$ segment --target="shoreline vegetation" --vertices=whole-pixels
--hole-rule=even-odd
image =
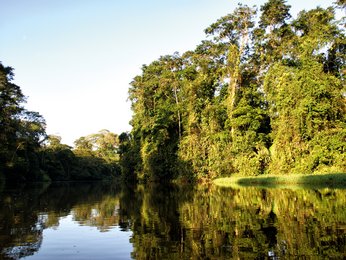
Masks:
[[[321,174],[306,174],[284,175],[269,175],[271,174],[260,176],[235,176],[219,178],[213,180],[213,182],[216,186],[225,187],[232,187],[234,188],[239,187],[254,186],[276,188],[341,188],[346,189],[346,173],[325,173]]]
[[[346,5],[342,0],[336,1],[333,6],[300,11],[296,18],[290,15],[290,7],[285,0],[268,0],[260,9],[240,4],[233,12],[220,18],[205,29],[206,36],[194,50],[163,56],[142,67],[140,74],[134,77],[129,89],[129,98],[133,115],[130,123],[132,130],[119,135],[104,129],[96,133],[81,137],[74,142],[74,148],[61,143],[61,137],[46,134],[46,121],[39,113],[27,110],[24,106],[26,99],[20,87],[13,83],[14,69],[0,64],[0,177],[12,182],[87,180],[109,180],[119,177],[126,182],[151,182],[166,183],[182,180],[192,183],[208,182],[222,176],[262,176],[250,179],[242,177],[236,183],[256,183],[270,185],[285,183],[298,183],[302,185],[320,183],[345,184],[345,175],[296,175],[295,173],[315,174],[319,172],[346,173],[346,87],[345,83],[346,63],[346,39],[343,19],[339,20],[335,15],[338,9],[345,9]]]
[[[142,67],[141,73],[134,78],[128,93],[132,109],[131,132],[122,134],[120,140],[120,164],[125,178],[142,182],[165,182],[185,179],[191,182],[208,182],[218,177],[234,175],[244,176],[291,175],[294,179],[296,173],[313,174],[321,172],[346,172],[346,124],[345,51],[346,41],[344,27],[335,16],[337,9],[346,7],[342,0],[325,9],[319,7],[309,10],[302,10],[295,18],[290,15],[290,7],[285,0],[269,0],[258,9],[241,4],[229,14],[222,17],[205,29],[206,37],[195,49],[179,54],[165,55]]]

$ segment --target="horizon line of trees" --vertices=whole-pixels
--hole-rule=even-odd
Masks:
[[[132,132],[119,135],[120,166],[126,179],[163,181],[181,178],[192,180],[211,179],[222,175],[239,174],[243,175],[308,173],[321,172],[346,172],[346,126],[345,49],[345,17],[339,20],[335,18],[336,8],[346,9],[345,1],[338,0],[333,7],[302,10],[295,19],[289,14],[290,6],[283,0],[269,0],[258,10],[241,4],[231,13],[219,19],[205,30],[206,38],[192,51],[162,56],[148,65],[143,65],[141,74],[134,77],[129,90],[129,98],[132,103],[133,116],[131,122]]]
[[[24,109],[25,97],[20,88],[12,82],[14,75],[12,67],[0,66],[0,177],[12,181],[69,180],[88,180],[111,179],[122,174],[125,180],[170,181],[177,178],[192,180],[211,179],[222,175],[239,174],[243,175],[308,173],[321,172],[346,172],[346,93],[345,80],[346,18],[335,19],[335,9],[339,8],[345,11],[346,5],[343,0],[336,1],[335,6],[324,9],[319,7],[308,11],[302,10],[294,20],[289,13],[290,7],[284,0],[270,0],[257,10],[240,4],[232,13],[220,18],[205,30],[207,38],[198,45],[195,50],[163,56],[142,68],[142,73],[133,79],[129,93],[133,112],[131,132],[117,135],[106,130],[76,140],[74,149],[61,143],[59,136],[47,136],[44,118],[36,112]]]
[[[120,176],[120,168],[118,164],[119,157],[117,153],[118,144],[118,135],[106,130],[102,130],[97,133],[76,139],[74,148],[62,143],[59,136],[51,135],[47,135],[46,130],[46,124],[44,119],[39,113],[26,110],[23,105],[27,101],[19,86],[13,83],[14,74],[13,68],[4,66],[0,61],[0,183],[4,181],[12,183],[17,183],[35,181],[59,181],[82,180],[111,180]]]

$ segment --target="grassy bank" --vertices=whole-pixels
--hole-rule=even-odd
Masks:
[[[325,174],[303,175],[304,174],[296,175],[269,175],[250,177],[245,177],[237,176],[224,178],[220,178],[213,180],[214,184],[224,187],[247,186],[257,186],[274,187],[293,186],[297,186],[305,188],[322,188],[326,187],[337,188],[346,188],[346,173],[335,173],[333,174]]]

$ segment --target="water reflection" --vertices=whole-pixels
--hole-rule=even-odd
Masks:
[[[1,252],[0,259],[16,259],[36,253],[41,247],[43,230],[49,228],[59,228],[59,223],[61,218],[71,214],[75,220],[83,224],[96,226],[101,230],[109,228],[118,224],[115,214],[111,219],[107,219],[107,205],[114,206],[120,204],[117,198],[120,188],[108,184],[96,183],[61,183],[51,185],[47,188],[47,184],[40,184],[23,187],[6,187],[0,196],[0,246]],[[100,211],[102,215],[98,217],[94,212],[98,210],[98,206],[103,207]],[[103,220],[108,223],[102,225]]]
[[[190,221],[186,227],[195,230],[188,240],[193,253],[203,258],[213,257],[215,256],[231,258],[282,257],[286,258],[322,256],[329,258],[345,256],[346,248],[346,235],[345,231],[346,217],[345,190],[301,190],[245,188],[247,189],[216,189],[211,192],[200,192],[194,199],[193,203],[185,205],[182,209],[182,216]],[[192,206],[200,204],[206,211],[201,211],[198,207]],[[193,243],[200,244],[196,251]],[[203,227],[207,222],[208,228]]]
[[[198,259],[293,258],[346,258],[346,190],[338,189],[269,189],[249,187],[228,189],[202,186],[196,187],[186,186],[182,187],[157,185],[128,187],[93,183],[75,184],[64,184],[47,186],[39,185],[34,187],[17,189],[6,188],[0,195],[0,244],[1,252],[0,259],[16,259],[26,256],[39,257],[38,251],[48,250],[53,257],[57,258],[59,247],[47,248],[45,241],[53,239],[57,232],[45,232],[45,230],[57,230],[61,236],[67,235],[62,230],[67,230],[65,225],[71,221],[81,227],[89,227],[94,229],[83,231],[83,241],[100,239],[100,243],[104,244],[103,251],[98,252],[98,248],[90,248],[102,259],[107,259],[107,250],[115,251],[130,245],[131,252],[125,258],[144,259]],[[130,230],[132,235],[122,239],[117,248],[114,244],[115,238]],[[79,233],[81,229],[70,224],[69,232]],[[107,239],[92,232],[109,233]]]

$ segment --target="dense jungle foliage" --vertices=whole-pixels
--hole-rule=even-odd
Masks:
[[[142,73],[133,79],[129,93],[133,111],[132,132],[120,135],[120,162],[125,178],[147,180],[171,180],[177,178],[192,180],[208,179],[235,173],[244,175],[310,173],[319,172],[346,172],[346,129],[345,46],[345,17],[339,20],[335,16],[336,11],[344,13],[346,7],[344,1],[336,1],[335,6],[324,9],[319,7],[308,11],[303,10],[293,19],[290,14],[290,7],[285,0],[270,0],[258,10],[241,4],[232,13],[220,18],[205,30],[206,38],[194,50],[181,54],[166,55],[142,67]]]
[[[91,180],[112,179],[120,174],[120,169],[117,163],[118,159],[117,151],[118,141],[118,135],[102,129],[99,133],[80,138],[75,141],[75,149],[69,146],[61,143],[61,138],[57,136],[47,136],[45,129],[45,119],[36,112],[29,111],[24,108],[25,98],[19,86],[12,83],[14,75],[12,68],[3,66],[0,62],[0,178],[0,182],[5,180],[9,182],[40,181],[59,180]]]
[[[345,40],[345,17],[335,19],[336,11],[344,13],[346,8],[344,1],[337,1],[333,7],[301,11],[294,20],[289,13],[290,8],[284,0],[270,0],[258,10],[241,4],[232,13],[220,18],[205,30],[206,38],[194,50],[181,54],[165,55],[147,65],[143,65],[141,75],[136,76],[131,83],[129,97],[132,103],[133,117],[131,121],[132,131],[118,136],[106,130],[76,140],[74,148],[61,144],[59,136],[46,136],[45,119],[36,112],[29,111],[24,108],[25,98],[19,86],[13,83],[13,68],[0,65],[0,178],[12,181],[57,180],[88,180],[109,179],[122,173],[126,180],[169,181],[178,178],[189,180],[211,179],[220,176],[234,174],[247,175],[328,172],[346,172],[346,133]]]

